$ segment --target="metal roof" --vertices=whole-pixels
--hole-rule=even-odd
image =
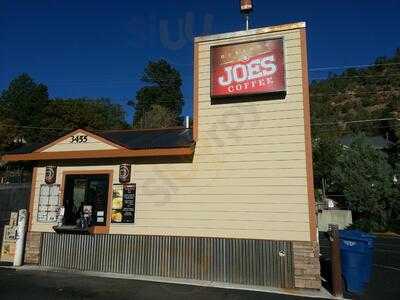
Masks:
[[[384,149],[388,149],[395,144],[395,143],[386,138],[385,138],[381,136],[369,136],[365,137],[366,142],[376,149],[380,150]],[[345,135],[339,140],[342,145],[345,146],[349,146],[354,142],[355,136],[349,135]]]
[[[110,141],[130,149],[143,149],[166,148],[171,148],[188,147],[192,146],[194,142],[191,129],[185,128],[172,128],[168,129],[156,129],[134,130],[122,130],[95,132],[97,134]]]
[[[188,128],[164,128],[166,129],[119,130],[101,131],[85,130],[104,138],[114,143],[131,150],[140,149],[149,149],[172,148],[189,147],[194,144],[192,129]],[[11,151],[6,152],[6,154],[26,154],[34,152],[34,151],[51,143],[52,141],[45,143],[26,144]],[[67,134],[62,135],[66,136]]]

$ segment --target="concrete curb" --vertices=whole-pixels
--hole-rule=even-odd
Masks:
[[[67,273],[93,277],[111,278],[133,280],[137,280],[154,282],[174,284],[188,285],[206,287],[239,290],[254,291],[267,293],[280,294],[295,296],[306,298],[338,299],[345,299],[343,298],[338,298],[331,295],[327,290],[323,288],[320,290],[308,290],[296,289],[292,290],[276,288],[256,286],[252,286],[219,282],[214,282],[206,281],[171,278],[148,276],[126,274],[112,273],[99,272],[85,271],[66,269],[48,267],[38,266],[28,266],[26,265],[21,267],[5,266],[0,266],[0,268],[5,268],[14,269],[18,271],[37,271],[46,272]]]

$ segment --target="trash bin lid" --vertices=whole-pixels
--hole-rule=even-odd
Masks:
[[[375,238],[376,237],[372,235],[367,233],[360,230],[340,230],[339,233],[339,237],[342,239],[354,240],[359,241],[365,242],[372,246]]]

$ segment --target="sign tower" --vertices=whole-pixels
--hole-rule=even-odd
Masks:
[[[240,2],[240,6],[241,12],[244,16],[246,21],[246,30],[250,29],[249,28],[249,18],[250,14],[253,10],[253,5],[252,0],[241,0]]]

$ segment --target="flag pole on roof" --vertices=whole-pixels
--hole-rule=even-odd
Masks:
[[[253,10],[253,5],[252,0],[240,0],[240,5],[241,13],[244,15],[246,24],[246,30],[249,30],[249,22],[250,14]]]

